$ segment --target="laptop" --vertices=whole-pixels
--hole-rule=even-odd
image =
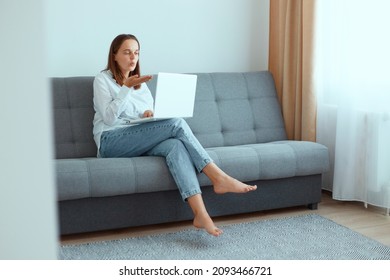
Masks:
[[[160,72],[157,76],[157,81],[154,105],[154,116],[145,118],[131,119],[126,120],[126,124],[137,124],[145,122],[155,121],[179,117],[182,118],[192,117],[194,108],[195,96],[196,91],[197,75],[189,74],[165,73]]]

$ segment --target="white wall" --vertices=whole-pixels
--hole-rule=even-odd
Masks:
[[[50,96],[46,77],[94,75],[105,67],[108,48],[114,36],[121,33],[133,33],[139,37],[142,45],[142,73],[156,73],[160,71],[182,72],[243,71],[264,70],[268,68],[268,42],[269,0],[125,0],[100,1],[86,0],[0,0],[0,62],[1,101],[0,120],[1,133],[0,142],[1,152],[0,163],[0,259],[56,259],[58,245],[57,234],[55,181],[54,177],[51,112]]]
[[[122,33],[130,33],[136,35],[141,43],[141,69],[143,74],[154,74],[160,71],[173,72],[222,72],[268,70],[269,0],[121,0],[103,1],[87,0],[46,0],[47,23],[46,28],[47,36],[48,76],[72,76],[95,75],[106,66],[109,46],[115,36]]]
[[[0,120],[0,149],[0,259],[56,259],[58,246],[55,195],[55,187],[52,162],[53,156],[51,118],[49,93],[45,70],[45,59],[43,23],[43,0],[28,1],[18,0],[0,0],[0,59],[1,63],[0,72],[0,95],[1,99]]]

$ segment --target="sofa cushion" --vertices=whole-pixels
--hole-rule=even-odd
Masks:
[[[228,174],[242,181],[246,182],[260,180],[266,180],[320,174],[328,171],[329,164],[328,159],[328,151],[326,147],[318,143],[302,141],[278,141],[269,143],[233,146],[229,147],[208,148],[207,150],[216,163]],[[203,177],[201,183],[206,186],[207,179]]]
[[[93,158],[56,160],[58,195],[59,200],[67,200],[94,197],[112,196],[137,193],[171,190],[178,189],[162,157],[136,157],[134,158],[114,158],[101,159]],[[243,145],[226,147],[208,148],[207,150],[213,160],[227,173],[244,182],[262,180],[276,179],[317,174],[328,171],[328,150],[322,145],[311,142],[285,141],[279,141],[271,143]],[[198,175],[201,186],[211,185],[209,179],[203,174]]]

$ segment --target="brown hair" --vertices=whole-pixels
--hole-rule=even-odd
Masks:
[[[109,70],[113,73],[113,77],[119,85],[123,86],[123,80],[127,78],[129,77],[127,77],[123,77],[123,75],[117,63],[114,58],[120,47],[124,41],[130,39],[135,40],[138,44],[138,45],[140,49],[140,44],[138,40],[134,35],[128,34],[121,34],[114,38],[114,39],[111,44],[108,57],[108,61],[107,66],[105,70]],[[129,73],[129,76],[136,75],[142,76],[140,74],[140,70],[139,59],[135,68],[135,69]],[[134,86],[135,89],[139,89],[141,85],[136,85],[138,86]]]

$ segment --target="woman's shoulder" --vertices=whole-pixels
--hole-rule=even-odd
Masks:
[[[95,75],[95,79],[113,79],[113,76],[110,70],[105,70],[101,71],[97,74]]]
[[[95,76],[94,81],[95,84],[100,84],[102,83],[107,84],[116,83],[110,71],[108,70],[104,70],[100,72]]]

